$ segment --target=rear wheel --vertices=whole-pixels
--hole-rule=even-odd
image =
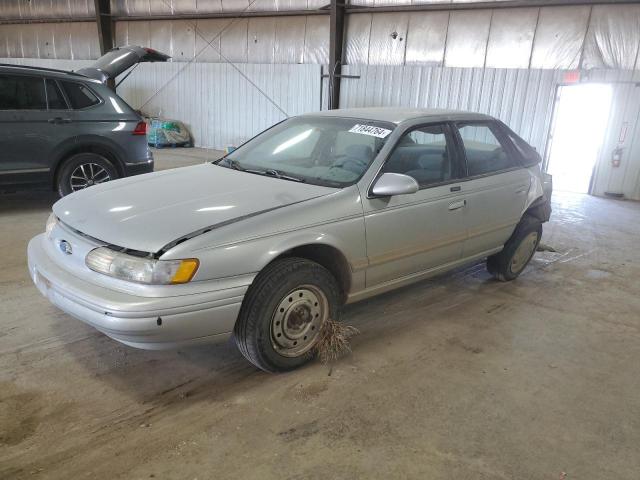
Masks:
[[[118,172],[114,165],[104,157],[95,153],[80,153],[74,155],[65,161],[60,170],[57,180],[57,189],[60,196],[64,196],[79,190],[115,179],[119,177]]]
[[[338,285],[334,277],[322,266],[314,262],[300,258],[286,258],[274,262],[266,267],[257,277],[247,294],[234,329],[236,344],[243,355],[258,368],[271,372],[292,370],[310,361],[314,355],[314,349],[325,322],[329,319],[337,320],[339,313],[340,297]]]
[[[509,281],[518,277],[525,268],[533,256],[540,241],[542,234],[542,223],[537,219],[527,215],[521,221],[501,252],[491,256],[487,260],[487,269],[495,278],[501,281]]]

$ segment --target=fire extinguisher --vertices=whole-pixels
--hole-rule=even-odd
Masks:
[[[620,167],[621,161],[622,159],[623,147],[618,147],[614,149],[612,156],[612,160],[611,162],[613,167],[618,168],[616,167]]]

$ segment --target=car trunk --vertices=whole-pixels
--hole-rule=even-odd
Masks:
[[[119,75],[138,63],[145,62],[165,62],[171,57],[161,52],[148,48],[130,45],[121,47],[114,48],[102,56],[95,62],[93,66],[80,69],[76,72],[78,73],[105,83],[112,81]]]

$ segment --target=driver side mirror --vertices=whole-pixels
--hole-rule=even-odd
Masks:
[[[373,196],[383,197],[416,193],[419,189],[419,186],[416,180],[412,177],[407,175],[395,173],[385,173],[380,176],[373,186],[372,191]]]

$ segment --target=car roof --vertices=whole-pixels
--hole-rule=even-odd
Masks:
[[[355,108],[328,110],[307,115],[309,116],[317,116],[340,117],[355,118],[387,122],[398,124],[409,120],[422,119],[427,121],[468,120],[493,120],[493,117],[483,114],[458,110],[440,109],[426,109],[394,107],[373,107],[369,108]]]
[[[95,82],[95,81],[81,74],[70,71],[61,70],[48,68],[25,65],[8,64],[0,63],[0,72],[7,73],[23,73],[40,75],[44,75],[55,78],[67,78],[71,77],[79,80]]]

